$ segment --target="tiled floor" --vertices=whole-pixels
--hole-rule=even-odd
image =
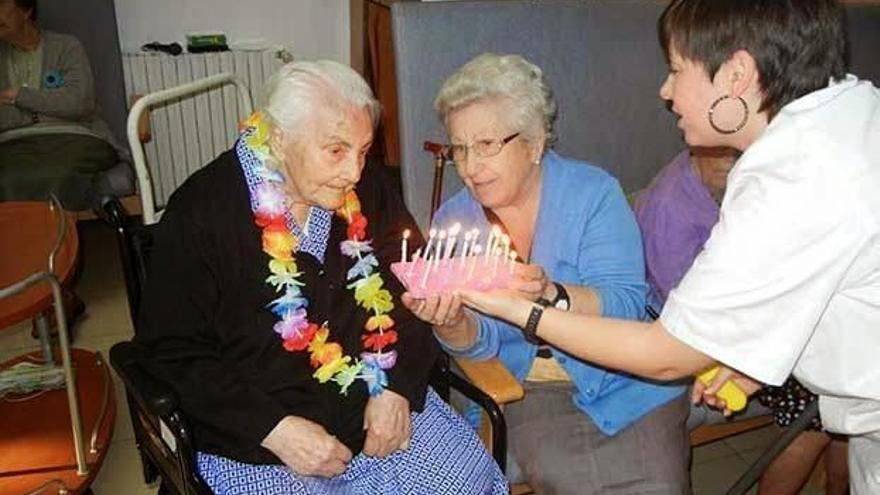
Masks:
[[[777,431],[774,427],[770,426],[764,428],[702,446],[694,449],[691,475],[695,495],[719,495],[725,493],[747,469],[749,465],[755,461],[776,437]],[[825,492],[809,484],[801,491],[801,495],[820,495]],[[754,486],[748,493],[752,495],[756,493]]]
[[[75,346],[82,348],[101,351],[105,357],[114,343],[131,338],[132,332],[121,269],[112,232],[100,222],[80,223],[83,263],[76,290],[87,304],[86,316],[77,324]],[[775,434],[769,427],[695,449],[692,473],[695,495],[716,495],[724,493],[768,444]],[[115,389],[118,408],[113,441],[106,460],[92,487],[96,495],[140,495],[155,494],[157,490],[143,483],[122,386],[117,381]],[[36,347],[36,342],[30,336],[30,324],[0,333],[0,361]],[[818,495],[821,491],[808,486],[801,494]]]

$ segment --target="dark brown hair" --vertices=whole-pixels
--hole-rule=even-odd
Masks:
[[[36,0],[14,0],[15,5],[22,10],[26,11],[30,10],[30,18],[32,22],[37,20],[37,4]]]
[[[786,104],[802,96],[827,86],[830,79],[840,80],[846,75],[846,38],[845,15],[837,0],[672,0],[658,21],[659,39],[668,61],[672,47],[681,57],[703,64],[711,79],[736,50],[746,50],[756,61],[760,84],[765,94],[761,110],[766,110],[771,118]]]

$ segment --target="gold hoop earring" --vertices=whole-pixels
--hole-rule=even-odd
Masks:
[[[719,133],[727,135],[736,133],[744,127],[748,120],[750,113],[747,102],[740,96],[735,98],[742,104],[744,113],[742,120],[734,129],[723,129],[716,124],[713,119],[716,108],[721,102],[731,98],[731,95],[724,95],[715,100],[711,105],[708,111],[708,120],[712,128]]]

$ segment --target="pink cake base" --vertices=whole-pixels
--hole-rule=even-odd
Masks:
[[[416,298],[423,298],[429,295],[445,293],[458,289],[486,290],[509,287],[516,277],[510,271],[510,263],[497,259],[497,267],[493,269],[493,265],[496,261],[490,257],[487,263],[483,255],[475,257],[468,257],[463,265],[460,258],[453,258],[440,261],[432,270],[425,280],[424,275],[428,263],[421,259],[415,262],[400,262],[392,263],[391,270],[406,288],[411,295]]]

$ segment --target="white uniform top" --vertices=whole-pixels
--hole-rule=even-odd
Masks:
[[[850,77],[786,105],[756,142],[746,150],[731,172],[719,219],[704,249],[677,288],[671,292],[661,317],[662,324],[680,340],[708,355],[764,383],[780,386],[790,373],[819,395],[823,424],[832,431],[853,434],[880,431],[880,92],[870,83]]]

